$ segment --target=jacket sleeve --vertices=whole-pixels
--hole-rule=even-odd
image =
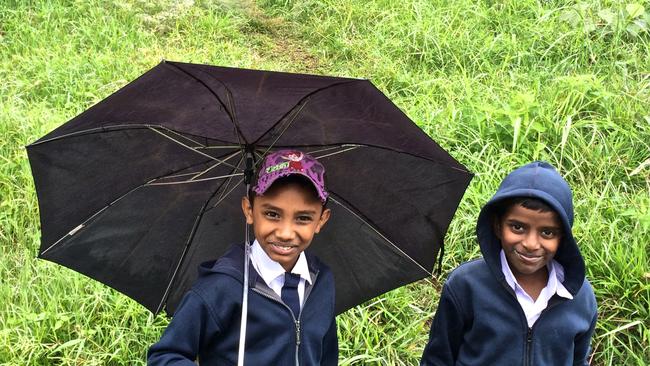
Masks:
[[[151,366],[196,366],[195,362],[200,350],[201,340],[219,333],[219,326],[203,299],[199,294],[191,290],[184,297],[167,328],[158,342],[151,346],[148,352],[147,364]]]
[[[432,323],[428,342],[424,350],[420,365],[423,366],[431,366],[454,365],[456,361],[463,336],[463,331],[465,324],[461,309],[448,283],[444,284],[437,310]]]
[[[323,351],[322,356],[321,365],[327,366],[332,365],[338,365],[338,348],[337,327],[335,318],[333,318],[330,327],[325,336],[323,340]]]
[[[589,357],[591,349],[590,345],[592,336],[594,332],[597,319],[597,313],[595,313],[591,322],[589,330],[581,334],[575,338],[574,345],[574,358],[573,365],[588,366],[589,364]]]

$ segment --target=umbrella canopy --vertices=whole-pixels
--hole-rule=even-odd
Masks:
[[[243,176],[247,151],[259,162],[270,149],[295,148],[311,153],[325,165],[332,219],[308,248],[332,268],[336,283],[337,313],[394,288],[430,276],[447,227],[473,175],[434,142],[369,81],[365,80],[229,68],[164,61],[115,93],[27,147],[39,201],[42,236],[39,257],[55,262],[102,282],[135,299],[156,314],[164,308],[171,314],[197,276],[197,264],[221,256],[231,244],[242,242],[246,224],[239,204],[244,193]]]

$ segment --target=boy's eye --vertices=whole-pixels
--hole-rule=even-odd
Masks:
[[[303,223],[308,223],[313,221],[313,220],[312,216],[306,215],[301,215],[297,217],[297,221]]]
[[[547,229],[543,229],[541,232],[542,237],[549,239],[555,238],[557,236],[557,232],[555,230]]]
[[[271,219],[276,219],[280,217],[278,213],[274,211],[267,211],[263,212],[264,216]]]
[[[522,225],[515,223],[511,223],[510,226],[511,230],[516,233],[520,233],[524,231],[524,227]]]

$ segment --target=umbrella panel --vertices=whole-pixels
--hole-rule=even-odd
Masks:
[[[183,258],[186,248],[192,241],[193,234],[207,202],[216,191],[215,181],[208,180],[188,183],[170,184],[149,184],[132,191],[85,223],[83,228],[65,238],[40,257],[56,262],[80,272],[109,285],[138,301],[154,312],[159,310],[160,302],[164,297],[177,269]],[[221,168],[225,172],[231,169]]]

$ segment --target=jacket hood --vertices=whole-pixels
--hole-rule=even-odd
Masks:
[[[199,279],[204,278],[216,273],[226,274],[242,282],[243,282],[243,270],[244,247],[242,243],[237,245],[232,245],[219,259],[208,261],[201,263],[198,269],[199,275],[198,274]]]
[[[494,275],[498,278],[504,277],[501,271],[499,255],[501,244],[494,232],[493,225],[496,204],[502,200],[514,197],[527,197],[540,199],[552,207],[560,219],[563,229],[563,233],[559,247],[554,258],[564,267],[565,277],[563,284],[574,296],[582,286],[585,276],[585,265],[576,242],[572,234],[573,214],[572,192],[568,184],[549,163],[537,161],[525,165],[515,170],[504,179],[496,193],[481,210],[476,227],[478,241],[484,258]]]

